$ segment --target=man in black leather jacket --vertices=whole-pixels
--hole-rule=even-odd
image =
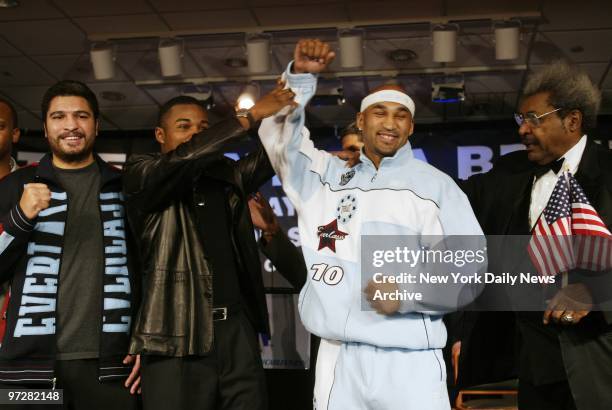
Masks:
[[[259,352],[257,333],[268,333],[268,319],[258,253],[248,206],[248,196],[274,174],[265,153],[261,147],[236,163],[222,155],[234,144],[240,141],[257,121],[293,104],[293,93],[279,86],[243,115],[223,121],[209,128],[206,112],[196,101],[185,97],[172,99],[161,108],[155,136],[161,147],[161,153],[132,156],[125,165],[124,188],[128,205],[128,216],[138,240],[144,280],[143,301],[134,326],[131,352],[142,354],[143,402],[145,409],[171,408],[176,409],[267,409],[267,396]]]

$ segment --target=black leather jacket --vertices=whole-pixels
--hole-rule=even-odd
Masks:
[[[139,244],[139,253],[143,267],[143,297],[133,330],[130,352],[171,356],[203,355],[211,350],[213,339],[212,306],[213,277],[199,238],[197,208],[203,205],[198,189],[200,178],[213,178],[227,183],[231,188],[226,192],[232,219],[231,238],[238,264],[240,289],[246,306],[246,312],[258,332],[269,333],[268,318],[259,258],[246,197],[274,174],[265,152],[261,148],[235,163],[221,154],[246,135],[238,120],[230,118],[196,135],[188,142],[165,154],[157,153],[131,156],[125,166],[124,184],[129,220]]]

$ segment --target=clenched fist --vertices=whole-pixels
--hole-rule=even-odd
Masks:
[[[23,193],[19,203],[19,205],[27,218],[32,219],[36,218],[41,211],[49,207],[51,196],[51,192],[47,186],[47,185],[40,183],[25,184]]]
[[[335,57],[335,52],[330,50],[330,45],[317,39],[302,39],[297,44],[294,51],[294,59],[293,70],[297,73],[319,73],[327,67]]]
[[[391,315],[400,310],[400,301],[389,298],[390,295],[399,290],[395,283],[378,283],[372,280],[369,280],[367,287],[363,290],[372,308],[379,314]],[[377,299],[377,295],[381,297]]]
[[[278,81],[275,89],[258,100],[254,106],[250,110],[253,117],[257,121],[275,114],[287,105],[294,106],[298,104],[294,101],[295,93],[290,89],[284,89],[284,82]]]

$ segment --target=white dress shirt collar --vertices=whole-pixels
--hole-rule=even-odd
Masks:
[[[568,171],[575,175],[577,171],[580,162],[587,142],[587,136],[583,135],[579,141],[569,150],[561,157],[564,158],[563,168],[559,172],[561,173],[565,171]]]
[[[588,138],[584,134],[581,139],[569,150],[561,157],[565,160],[562,167],[556,175],[551,169],[546,173],[538,178],[534,176],[534,181],[532,187],[530,202],[529,221],[530,227],[534,226],[547,204],[553,191],[559,177],[563,172],[568,171],[575,175],[581,160],[586,144]]]

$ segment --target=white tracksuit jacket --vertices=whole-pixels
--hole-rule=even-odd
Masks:
[[[424,162],[414,158],[409,142],[392,157],[386,157],[381,161],[378,171],[362,151],[361,163],[350,169],[338,158],[315,148],[304,125],[304,108],[315,93],[317,80],[313,74],[290,74],[289,68],[285,74],[288,86],[295,92],[299,106],[290,113],[288,108],[262,122],[259,135],[286,193],[297,211],[299,231],[305,259],[310,276],[300,293],[299,308],[302,321],[309,331],[323,338],[348,342],[360,342],[377,346],[416,349],[442,348],[446,342],[446,330],[440,315],[425,313],[431,310],[426,306],[402,310],[402,314],[387,316],[362,309],[363,287],[361,277],[361,235],[483,235],[466,197],[450,177]]]

